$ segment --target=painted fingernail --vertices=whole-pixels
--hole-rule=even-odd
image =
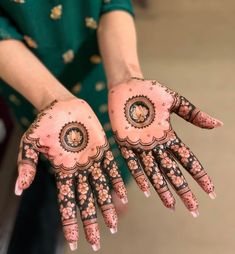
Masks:
[[[15,188],[15,193],[18,197],[19,196],[22,194],[23,190],[24,189],[19,188],[18,183],[16,183]]]
[[[93,252],[94,251],[98,251],[100,248],[100,243],[92,245]]]
[[[199,211],[197,210],[193,211],[190,212],[194,218],[198,217],[199,215]]]
[[[110,228],[111,235],[112,234],[118,233],[117,232],[117,228]]]
[[[69,243],[69,244],[71,251],[73,251],[77,249],[77,242],[71,242],[73,243]]]
[[[215,199],[216,197],[216,193],[214,191],[209,193],[209,197],[212,199]]]
[[[149,190],[148,191],[144,191],[144,194],[147,198],[150,197],[151,194]]]
[[[121,201],[123,204],[127,204],[128,203],[128,199],[129,198],[125,197],[121,199]]]

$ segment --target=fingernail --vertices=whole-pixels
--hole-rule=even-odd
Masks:
[[[144,191],[144,194],[147,198],[150,197],[151,194],[149,190],[148,191]]]
[[[219,127],[223,126],[223,122],[217,119],[215,119],[216,121],[215,127]]]
[[[197,210],[193,211],[190,212],[194,218],[198,217],[199,215],[199,211]]]
[[[169,207],[168,209],[173,212],[175,212],[175,207]]]
[[[129,198],[125,197],[121,199],[121,201],[123,204],[127,204],[128,203],[128,199]]]
[[[118,233],[117,232],[117,227],[115,228],[110,228],[111,235],[112,234]]]
[[[214,191],[209,193],[209,197],[212,199],[215,199],[216,197],[216,193]]]
[[[16,183],[15,188],[15,193],[18,197],[19,196],[22,194],[23,190],[24,189],[19,188],[18,183]]]
[[[73,251],[77,249],[77,242],[71,242],[73,243],[69,243],[69,244],[71,251]]]
[[[92,245],[93,252],[94,251],[98,251],[100,248],[100,243]]]

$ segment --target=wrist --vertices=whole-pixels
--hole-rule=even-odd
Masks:
[[[143,78],[143,74],[140,66],[136,64],[126,64],[122,66],[117,73],[117,71],[115,71],[112,75],[108,76],[108,88],[109,90],[118,85],[122,83],[126,83],[134,77]]]
[[[66,101],[75,98],[75,96],[61,84],[59,83],[49,87],[50,88],[46,90],[37,102],[33,103],[37,110],[40,111],[46,107],[52,102],[56,100],[59,101]]]

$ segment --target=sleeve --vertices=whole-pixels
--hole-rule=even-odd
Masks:
[[[12,39],[23,40],[23,38],[22,34],[19,33],[16,28],[4,14],[3,14],[0,9],[0,41],[3,40]]]
[[[116,10],[123,10],[128,12],[129,13],[135,18],[134,8],[133,8],[131,0],[104,0],[101,2],[103,2],[101,10],[101,15],[108,12]]]

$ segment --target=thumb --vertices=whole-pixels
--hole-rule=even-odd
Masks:
[[[36,167],[37,165],[39,152],[35,149],[31,143],[27,143],[23,140],[22,139],[19,152],[18,161],[18,177],[16,181],[15,188],[15,194],[17,195],[21,195],[24,189],[28,188],[30,186],[34,179],[36,172]]]

